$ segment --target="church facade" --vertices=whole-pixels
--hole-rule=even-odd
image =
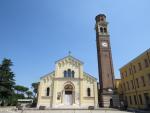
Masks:
[[[94,106],[96,109],[98,106],[98,98],[97,83],[97,79],[94,77],[85,72],[84,71],[83,66],[83,62],[75,58],[70,55],[67,56],[55,62],[55,70],[52,72],[42,77],[41,78],[39,83],[38,96],[38,100],[37,107],[44,106],[47,108],[58,108],[56,109],[63,108],[87,108],[90,106]]]

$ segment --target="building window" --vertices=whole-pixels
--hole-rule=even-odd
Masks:
[[[50,88],[48,87],[46,90],[46,96],[49,96],[50,92]]]
[[[139,69],[139,71],[142,70],[142,66],[141,63],[138,63]]]
[[[100,27],[100,32],[103,33],[103,29],[104,28]]]
[[[125,76],[127,76],[127,71],[125,71]]]
[[[129,95],[130,105],[132,105],[132,97],[130,96]]]
[[[142,76],[141,79],[144,87],[145,85],[146,87],[144,76]]]
[[[74,76],[75,72],[73,70],[72,72],[72,78],[74,78]]]
[[[135,74],[136,72],[136,66],[134,64],[133,68]]]
[[[71,69],[68,69],[68,77],[71,77]]]
[[[107,28],[104,28],[104,33],[107,33]]]
[[[127,80],[127,84],[128,90],[130,90],[129,83]]]
[[[148,61],[147,59],[144,59],[145,64],[145,68],[147,68],[149,66]]]
[[[124,87],[125,92],[126,91],[126,87],[125,83],[123,83]]]
[[[131,80],[132,88],[133,89],[134,89],[134,85],[133,80]]]
[[[136,95],[134,95],[134,102],[136,106],[137,104],[137,102]]]
[[[136,80],[137,86],[139,89],[139,81],[137,77]]]
[[[73,71],[70,70],[72,69],[68,69],[67,72],[65,69],[64,74],[65,79],[66,77],[70,77],[71,79],[71,77],[74,78],[75,74],[75,72]]]
[[[140,104],[142,105],[143,104],[142,97],[143,96],[139,95]]]
[[[67,71],[64,71],[64,77],[67,77]]]
[[[124,79],[127,75],[127,71],[123,71],[125,72],[122,72],[122,76]]]
[[[91,96],[91,93],[90,88],[87,88],[87,96]]]
[[[145,103],[144,103],[146,106],[146,108],[150,108],[149,105],[150,107],[149,102],[150,100],[149,93],[144,93],[144,97]]]
[[[131,68],[129,68],[129,69],[129,73],[131,76],[132,72]]]

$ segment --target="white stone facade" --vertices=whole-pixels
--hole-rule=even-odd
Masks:
[[[69,56],[66,57],[60,60],[55,63],[55,71],[42,77],[41,77],[39,86],[38,95],[38,102],[37,107],[41,106],[45,106],[48,108],[87,108],[90,106],[94,106],[96,109],[98,106],[98,99],[97,84],[97,79],[88,74],[83,71],[83,63],[77,59],[69,55]]]

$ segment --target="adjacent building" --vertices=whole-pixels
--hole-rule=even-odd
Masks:
[[[45,106],[47,108],[58,108],[56,109],[63,108],[87,108],[90,106],[94,106],[96,109],[98,106],[98,104],[97,79],[91,75],[85,72],[84,71],[83,66],[83,62],[77,59],[70,55],[69,55],[55,62],[55,70],[50,73],[46,75],[41,77],[38,90],[38,100],[37,107],[41,106]]]
[[[121,77],[121,87],[122,91],[119,93],[124,96],[123,97],[124,101],[127,103],[129,108],[149,109],[150,107],[150,49],[149,49],[131,61],[120,69]]]
[[[122,94],[121,81],[121,79],[116,79],[114,80],[115,86],[114,87],[115,89],[115,93],[120,94]]]

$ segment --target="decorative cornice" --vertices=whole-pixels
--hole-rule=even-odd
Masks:
[[[55,78],[52,80],[58,80],[71,81],[77,81],[82,80],[84,79],[78,78]]]
[[[98,79],[89,74],[85,72],[84,73],[85,75],[95,80],[96,80]]]
[[[150,52],[150,48],[148,49],[133,59],[126,64],[122,66],[119,70],[121,71],[121,69],[128,65],[129,65],[134,62],[140,58],[148,52]]]
[[[53,96],[41,96],[42,99],[49,99]]]
[[[48,76],[54,76],[52,75],[56,72],[54,71],[52,72],[47,74],[39,78],[42,79]]]
[[[85,98],[90,99],[94,99],[96,97],[82,97]]]
[[[106,38],[111,39],[109,37],[111,36],[108,34],[104,34],[98,33],[97,39],[98,37],[99,39],[99,37],[103,39],[104,38]]]

